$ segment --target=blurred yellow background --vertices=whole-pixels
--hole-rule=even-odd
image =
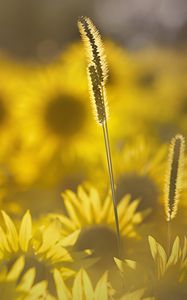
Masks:
[[[10,215],[17,226],[27,210],[31,212],[35,227],[39,226],[35,241],[30,228],[28,241],[22,238],[26,230],[22,221],[19,246],[14,239],[13,252],[29,251],[28,242],[34,240],[32,247],[38,252],[31,260],[19,261],[25,272],[27,264],[32,266],[32,259],[37,270],[38,262],[48,264],[58,269],[53,278],[62,284],[58,271],[65,274],[61,268],[61,257],[53,261],[47,251],[57,245],[61,231],[63,237],[81,230],[80,238],[75,248],[81,251],[88,248],[95,249],[95,257],[100,256],[105,258],[99,267],[99,275],[106,269],[115,269],[110,258],[116,255],[116,247],[109,249],[111,244],[115,244],[114,223],[111,207],[108,203],[109,183],[102,131],[96,124],[92,114],[87,83],[86,62],[84,50],[77,27],[77,17],[84,15],[90,17],[99,29],[103,39],[108,63],[109,75],[107,90],[109,109],[109,128],[117,196],[123,241],[126,246],[125,255],[141,260],[147,252],[147,236],[151,234],[165,245],[165,224],[163,208],[163,198],[168,146],[172,137],[179,133],[186,137],[187,131],[187,6],[186,0],[143,0],[63,1],[55,0],[49,1],[1,0],[0,5],[0,192],[0,208]],[[173,236],[185,234],[187,210],[186,199],[187,186],[186,181],[186,171],[184,166],[183,188],[178,214],[173,226]],[[7,251],[8,271],[17,257],[12,257],[2,233],[2,243]],[[43,276],[39,276],[39,280],[47,278],[50,283],[50,290],[54,290],[51,273]],[[31,218],[28,211],[25,216],[25,223],[31,224]],[[94,284],[98,278],[98,271],[92,270]],[[0,244],[1,265],[5,258]],[[6,226],[10,225],[8,217],[3,215]],[[120,284],[111,275],[115,288]],[[48,238],[52,241],[50,245],[46,246]],[[38,267],[39,272],[44,269],[43,265]],[[76,276],[86,276],[83,272]],[[138,246],[139,253],[134,253]],[[150,260],[145,257],[145,264]],[[52,223],[53,228],[46,227]],[[12,241],[11,233],[8,242]],[[65,239],[64,245],[68,244]]]

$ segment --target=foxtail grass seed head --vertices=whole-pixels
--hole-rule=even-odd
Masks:
[[[106,97],[105,88],[100,86],[98,74],[95,66],[94,65],[90,65],[89,67],[88,65],[88,76],[90,95],[92,104],[96,120],[99,124],[103,124],[105,120],[106,122],[107,116],[107,112]]]
[[[88,65],[95,65],[101,85],[105,85],[108,75],[108,70],[105,53],[104,54],[104,49],[100,34],[92,22],[88,17],[80,17],[78,21],[78,27],[83,41],[86,49],[87,57],[88,61]]]
[[[90,19],[86,17],[81,17],[78,21],[78,25],[83,41],[85,45],[87,54],[88,62],[88,69],[87,67],[88,75],[88,80],[89,84],[90,96],[96,119],[97,122],[101,125],[106,121],[108,116],[107,101],[105,89],[105,85],[108,73],[105,54],[104,53],[104,47],[103,47],[100,35]]]
[[[168,163],[166,176],[165,189],[165,212],[167,221],[171,221],[176,215],[177,212],[179,199],[182,186],[183,167],[184,163],[184,157],[185,141],[183,136],[179,134],[177,134],[171,141],[170,148],[169,146]]]

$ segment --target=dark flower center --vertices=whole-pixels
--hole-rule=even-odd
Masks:
[[[117,185],[117,201],[119,202],[126,194],[130,194],[132,200],[139,198],[141,199],[139,206],[140,209],[143,209],[152,207],[156,207],[158,203],[159,193],[158,187],[157,187],[155,183],[150,177],[133,173],[128,173],[119,179]]]
[[[185,97],[184,95],[182,99],[180,99],[181,103],[181,112],[180,110],[181,114],[186,115],[187,113],[187,95],[185,95]]]
[[[156,130],[156,134],[157,134],[159,139],[164,142],[168,142],[169,140],[179,132],[182,133],[181,131],[178,127],[176,123],[171,121],[168,121],[164,122],[159,122],[155,124],[154,122],[152,125]]]
[[[48,288],[51,293],[54,294],[55,294],[55,287],[53,278],[50,265],[47,264],[47,262],[41,261],[38,259],[32,256],[25,256],[25,265],[20,277],[20,278],[31,268],[35,268],[36,271],[35,280],[34,282],[37,283],[44,280],[47,280],[48,284]],[[15,262],[18,258],[17,254],[16,256],[11,259],[7,264],[8,269],[10,270]]]
[[[155,289],[155,293],[156,299],[161,300],[169,299],[172,300],[178,300],[178,299],[182,300],[186,300],[187,290],[187,288],[185,284],[183,283],[179,284],[177,281],[173,281],[167,280],[162,279],[156,287]],[[172,285],[171,283],[172,281]]]
[[[138,86],[146,88],[148,87],[152,87],[155,81],[156,77],[154,73],[150,72],[144,72],[146,73],[142,73],[137,79],[137,82]]]
[[[86,118],[86,110],[85,106],[83,102],[77,98],[67,94],[60,94],[62,95],[58,95],[51,100],[46,108],[45,114],[45,118],[47,125],[54,134],[59,135],[66,136],[66,137],[75,135],[76,134],[81,130],[84,125]]]
[[[97,264],[96,264],[99,268],[110,267],[111,264],[113,264],[113,257],[118,256],[117,247],[116,235],[113,230],[103,225],[95,225],[91,227],[83,230],[82,231],[76,243],[75,248],[79,251],[87,249],[91,249],[95,252],[93,252],[93,257],[100,258]]]
[[[7,114],[6,108],[4,104],[3,100],[0,95],[0,126],[5,122]]]

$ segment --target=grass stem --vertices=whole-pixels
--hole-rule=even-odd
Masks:
[[[104,138],[106,152],[108,169],[109,173],[110,183],[111,188],[113,205],[115,221],[116,227],[117,239],[118,253],[120,259],[122,257],[121,238],[120,236],[119,221],[117,207],[116,197],[114,179],[113,170],[111,154],[109,138],[108,130],[107,121],[105,120],[102,125]]]
[[[171,242],[171,218],[167,223],[167,246],[168,258],[170,254]]]

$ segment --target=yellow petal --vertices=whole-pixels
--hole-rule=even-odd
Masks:
[[[155,239],[151,236],[149,236],[148,239],[151,252],[152,256],[155,262],[156,259],[157,251],[157,244]]]
[[[14,224],[8,215],[3,211],[2,212],[2,213],[6,227],[7,231],[7,239],[13,251],[17,252],[18,250],[18,234],[16,228]]]
[[[115,257],[114,256],[114,260],[117,266],[121,273],[125,272],[124,271],[124,262],[121,260]]]
[[[41,253],[46,251],[50,249],[55,243],[59,241],[61,237],[60,228],[59,228],[61,224],[60,224],[58,220],[55,220],[44,229],[43,232],[42,236],[43,240],[41,247],[38,249],[37,253]]]
[[[31,290],[30,291],[30,295],[26,298],[29,300],[35,300],[41,297],[41,299],[45,299],[44,297],[47,287],[47,283],[46,281],[42,281],[33,286]]]
[[[71,299],[70,294],[70,293],[67,288],[65,284],[64,283],[64,282],[60,273],[57,269],[55,269],[53,274],[56,288],[57,294],[59,300],[66,300]]]
[[[72,299],[75,300],[83,300],[83,292],[81,271],[79,271],[76,276],[73,284],[72,293]]]
[[[98,193],[96,189],[92,187],[91,189],[90,187],[90,196],[89,194],[91,201],[92,205],[93,213],[95,220],[96,223],[100,222],[99,221],[98,215],[101,211],[101,201]]]
[[[80,230],[77,230],[71,234],[70,233],[67,237],[63,238],[63,239],[60,243],[63,247],[72,246],[74,245],[78,238],[80,233]]]
[[[9,272],[7,276],[7,280],[17,280],[23,270],[25,264],[25,260],[23,256],[20,257],[20,258],[16,260],[16,261]]]
[[[20,285],[19,283],[19,288],[20,290],[29,291],[31,288],[34,282],[35,277],[36,273],[36,270],[33,268],[32,268],[28,270],[24,275],[21,280]]]
[[[108,294],[107,279],[107,273],[105,273],[98,282],[96,286],[95,293],[95,299],[100,300],[108,300]]]
[[[82,279],[84,288],[85,296],[86,299],[93,300],[94,298],[94,293],[92,285],[89,277],[86,271],[84,270],[82,270]]]
[[[180,241],[178,236],[177,236],[173,244],[173,245],[172,249],[171,254],[168,261],[167,266],[168,268],[171,265],[173,265],[177,263],[179,257],[180,245]]]
[[[25,252],[27,252],[29,243],[32,237],[32,221],[31,216],[29,211],[27,211],[22,220],[20,227],[19,234],[19,238],[20,248]]]
[[[85,190],[84,190],[82,186],[79,186],[78,189],[78,197],[82,203],[85,214],[84,214],[88,224],[91,224],[93,220],[93,216],[91,206],[90,200],[88,195]]]
[[[2,228],[0,226],[0,248],[3,254],[5,252],[3,251],[11,252],[11,249],[9,243],[8,243],[6,235]]]

